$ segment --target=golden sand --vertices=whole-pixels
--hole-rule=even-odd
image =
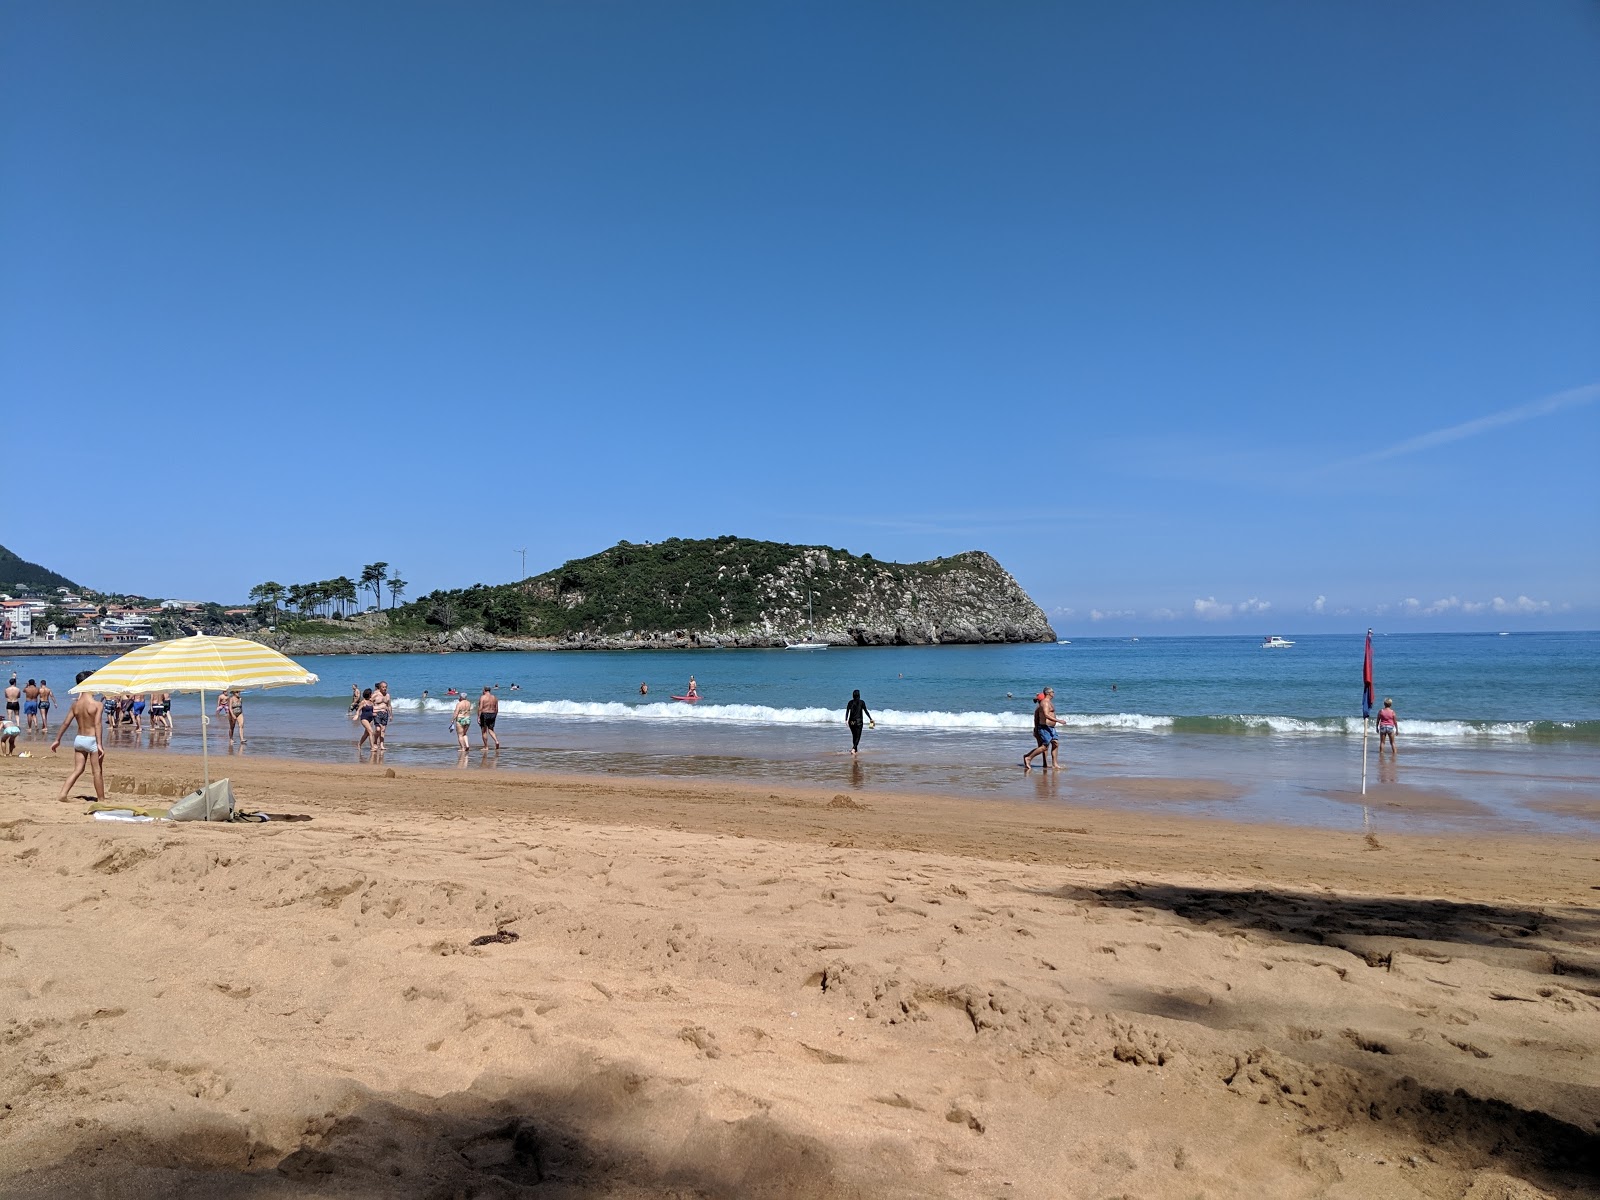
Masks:
[[[244,808],[312,814],[311,823],[234,826],[106,825],[55,799],[65,762],[11,759],[0,765],[0,1188],[5,1196],[1426,1197],[1583,1197],[1600,1190],[1600,840],[1341,833],[1170,816],[1155,798],[1121,809],[485,772],[236,761],[228,766]],[[157,793],[190,782],[195,760],[110,758],[114,785]]]

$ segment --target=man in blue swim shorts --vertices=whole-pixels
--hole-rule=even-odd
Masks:
[[[1058,720],[1053,707],[1053,688],[1046,687],[1042,692],[1036,695],[1036,705],[1033,716],[1033,730],[1037,746],[1023,757],[1022,766],[1025,771],[1031,771],[1031,761],[1036,755],[1043,756],[1043,769],[1059,768],[1057,757],[1058,749],[1058,736],[1054,728]]]
[[[78,733],[74,740],[75,769],[64,785],[58,797],[58,801],[68,801],[72,789],[87,767],[92,767],[92,776],[97,800],[103,804],[106,800],[103,772],[104,751],[101,740],[101,727],[104,709],[103,703],[88,693],[76,695],[67,715],[50,748],[52,753],[57,752],[69,726],[76,724]],[[77,677],[77,682],[82,683],[92,672],[82,670]]]

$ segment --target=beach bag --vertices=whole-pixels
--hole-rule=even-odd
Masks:
[[[224,778],[187,795],[175,803],[168,812],[169,819],[176,821],[230,821],[234,812],[234,800],[230,780]]]

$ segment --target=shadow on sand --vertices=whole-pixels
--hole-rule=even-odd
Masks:
[[[729,1123],[686,1111],[641,1119],[634,1097],[649,1081],[607,1068],[575,1091],[484,1084],[436,1099],[411,1095],[380,1095],[352,1085],[344,1101],[306,1116],[296,1144],[278,1148],[257,1139],[247,1115],[151,1122],[136,1130],[89,1126],[55,1163],[0,1181],[0,1193],[18,1198],[162,1196],[227,1200],[311,1195],[452,1198],[633,1196],[830,1198],[927,1194],[888,1173],[872,1183],[844,1181],[834,1155],[817,1139],[786,1130],[762,1113]]]
[[[1464,957],[1528,974],[1517,994],[1487,992],[1488,1000],[1536,1003],[1553,992],[1552,982],[1586,1000],[1600,1013],[1600,911],[1584,908],[1527,908],[1425,898],[1356,896],[1267,889],[1239,889],[1126,882],[1099,887],[1075,885],[1033,890],[1033,894],[1104,907],[1165,912],[1223,935],[1239,932],[1287,945],[1331,946],[1352,952],[1370,968],[1389,969],[1399,953],[1437,964]],[[1453,1143],[1473,1158],[1564,1194],[1600,1196],[1600,1087],[1569,1087],[1553,1090],[1573,1102],[1570,1110],[1593,1114],[1588,1125],[1574,1124],[1541,1111],[1473,1095],[1461,1087],[1431,1087],[1390,1069],[1350,1070],[1342,1087],[1334,1078],[1336,1069],[1261,1050],[1239,1060],[1223,1082],[1234,1089],[1245,1084],[1312,1117],[1333,1102],[1335,1124],[1352,1115],[1399,1125],[1424,1146]],[[1119,993],[1119,1003],[1146,1014],[1223,1029],[1254,1028],[1200,996],[1146,990],[1137,994]],[[1381,1060],[1391,1049],[1348,1032],[1357,1048]]]

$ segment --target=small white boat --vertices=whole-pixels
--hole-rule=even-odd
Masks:
[[[1288,648],[1295,645],[1294,641],[1285,639],[1276,635],[1271,635],[1264,639],[1260,646],[1263,648]]]
[[[1058,639],[1056,644],[1063,645],[1068,645],[1072,644],[1070,639]]]
[[[812,614],[812,598],[814,593],[808,590],[808,637],[804,640],[797,642],[786,642],[785,650],[819,650],[828,648],[828,643],[814,641],[814,618]]]

